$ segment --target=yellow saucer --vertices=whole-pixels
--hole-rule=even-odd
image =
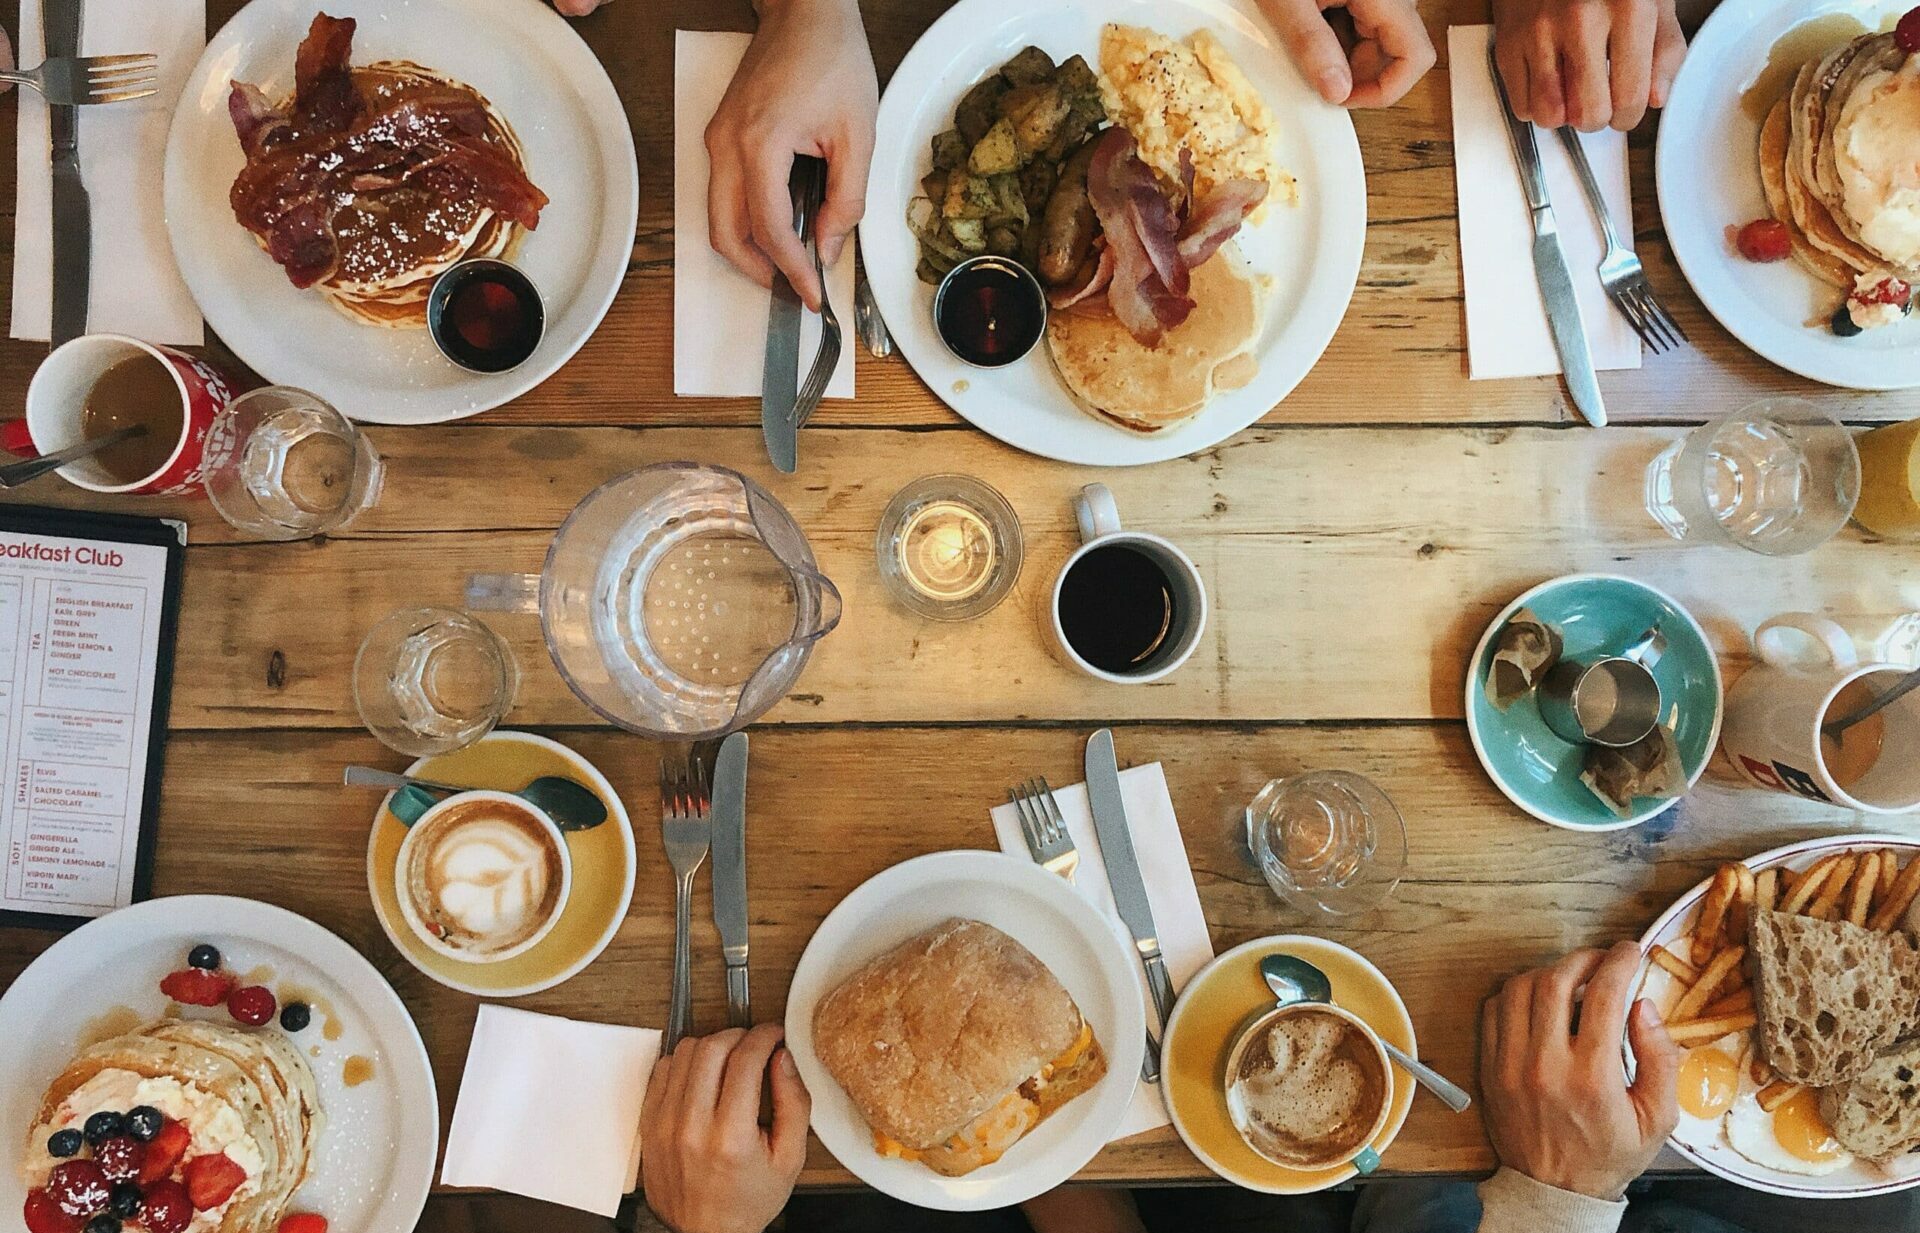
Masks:
[[[368,883],[375,911],[383,930],[404,957],[429,977],[456,990],[486,997],[515,997],[548,989],[576,975],[603,952],[628,912],[635,883],[636,851],[630,821],[620,799],[604,776],[581,756],[548,738],[525,732],[496,730],[466,749],[417,761],[407,771],[409,775],[512,792],[543,774],[570,777],[591,788],[607,807],[610,817],[594,829],[565,833],[573,868],[572,888],[565,908],[551,933],[527,952],[494,964],[465,963],[434,951],[415,936],[400,913],[395,878],[396,860],[407,829],[387,808],[391,795],[383,800],[368,841]]]
[[[1276,1194],[1305,1194],[1344,1183],[1358,1174],[1351,1164],[1315,1171],[1292,1170],[1265,1160],[1244,1142],[1231,1121],[1224,1094],[1224,1068],[1236,1033],[1252,1013],[1274,1004],[1258,970],[1262,957],[1277,952],[1290,953],[1314,963],[1330,977],[1335,1002],[1363,1020],[1384,1038],[1417,1058],[1414,1028],[1404,1002],[1384,975],[1365,958],[1338,943],[1302,935],[1283,935],[1252,940],[1217,957],[1190,981],[1175,1005],[1163,1047],[1162,1091],[1175,1129],[1198,1158],[1223,1179],[1249,1189]],[[1388,1122],[1371,1147],[1383,1157],[1407,1118],[1416,1084],[1406,1072],[1395,1065]]]

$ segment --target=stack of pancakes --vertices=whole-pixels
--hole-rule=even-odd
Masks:
[[[1910,282],[1920,280],[1920,183],[1912,150],[1920,140],[1920,57],[1909,58],[1890,33],[1861,37],[1802,67],[1788,95],[1773,106],[1761,131],[1759,152],[1761,178],[1772,215],[1790,228],[1797,261],[1824,283],[1847,292],[1891,276]]]
[[[325,1124],[312,1071],[296,1047],[276,1032],[250,1032],[219,1023],[164,1019],[83,1049],[49,1087],[28,1140],[28,1184],[41,1185],[54,1162],[43,1147],[52,1131],[81,1121],[93,1111],[92,1092],[125,1091],[140,1080],[173,1081],[198,1111],[193,1152],[200,1150],[205,1129],[231,1112],[244,1128],[247,1147],[258,1150],[259,1172],[250,1172],[254,1151],[234,1149],[233,1155],[251,1174],[224,1207],[215,1211],[219,1233],[271,1233],[312,1171],[316,1144]]]

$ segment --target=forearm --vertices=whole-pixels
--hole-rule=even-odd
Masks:
[[[1513,1170],[1504,1168],[1478,1187],[1483,1213],[1477,1233],[1541,1233],[1547,1229],[1558,1233],[1616,1233],[1627,1205],[1624,1200],[1610,1202],[1548,1186]]]

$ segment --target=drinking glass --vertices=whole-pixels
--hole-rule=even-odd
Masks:
[[[490,732],[511,707],[519,675],[510,647],[486,625],[465,612],[445,608],[423,607],[399,610],[382,619],[366,635],[355,659],[353,682],[355,702],[364,724],[384,745],[417,758],[449,752],[468,746]]]
[[[222,517],[235,528],[267,539],[284,541],[309,538],[340,529],[378,500],[385,468],[370,441],[345,416],[317,397],[297,388],[272,386],[240,396],[214,419],[206,439],[203,481],[210,500]]]
[[[963,620],[981,616],[999,604],[1014,587],[1023,561],[1023,538],[1016,514],[1001,494],[983,482],[964,475],[942,474],[919,478],[897,493],[883,513],[876,536],[877,564],[884,587],[896,600],[920,615],[942,620]]]
[[[1368,779],[1347,771],[1315,771],[1269,781],[1245,811],[1248,846],[1264,878],[1278,897],[1309,913],[1331,918],[1355,916],[1376,907],[1391,894],[1405,871],[1407,846],[1403,819],[1387,795]]]
[[[1726,542],[1766,555],[1787,556],[1808,552],[1838,533],[1852,514],[1861,489],[1861,462],[1851,434],[1839,421],[1802,399],[1768,398],[1697,428],[1656,457],[1645,472],[1645,500],[1648,511],[1675,539]]]

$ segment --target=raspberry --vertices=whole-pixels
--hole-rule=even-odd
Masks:
[[[296,1213],[288,1216],[281,1220],[277,1228],[277,1233],[327,1233],[328,1225],[325,1217],[310,1213]]]
[[[1751,221],[1739,230],[1736,243],[1739,251],[1746,260],[1763,263],[1779,261],[1790,256],[1792,251],[1792,234],[1783,222],[1770,218]]]
[[[64,1162],[53,1169],[47,1181],[46,1191],[64,1214],[78,1218],[88,1217],[104,1209],[111,1196],[111,1185],[100,1165],[91,1160],[79,1159]]]
[[[1900,50],[1910,55],[1920,53],[1920,7],[1908,12],[1900,19],[1895,28],[1894,35],[1895,41]]]
[[[142,1207],[140,1221],[147,1233],[182,1233],[192,1221],[194,1210],[185,1188],[176,1181],[159,1181],[146,1189]]]
[[[210,1007],[222,1004],[232,990],[235,982],[233,977],[224,973],[194,968],[189,968],[169,974],[160,983],[161,992],[175,1002],[185,1005]]]
[[[46,1190],[34,1190],[27,1195],[24,1208],[24,1222],[28,1233],[79,1233],[82,1227],[81,1218],[67,1214]]]
[[[108,1179],[115,1181],[126,1181],[135,1179],[142,1172],[147,1150],[146,1145],[126,1136],[117,1136],[103,1141],[95,1148],[94,1159]]]
[[[226,1202],[246,1179],[245,1171],[223,1152],[195,1157],[187,1162],[182,1175],[187,1193],[194,1209],[202,1211],[217,1207]]]
[[[263,1026],[273,1019],[277,1010],[277,1002],[272,992],[265,987],[256,985],[235,989],[227,998],[227,1009],[234,1019],[249,1026]]]
[[[1856,291],[1849,298],[1864,304],[1886,304],[1905,307],[1909,301],[1912,293],[1910,285],[1898,278],[1889,277],[1884,279],[1865,292]]]
[[[138,1182],[143,1186],[169,1177],[184,1155],[190,1143],[190,1131],[179,1122],[168,1122],[146,1146],[145,1157],[137,1177]]]

